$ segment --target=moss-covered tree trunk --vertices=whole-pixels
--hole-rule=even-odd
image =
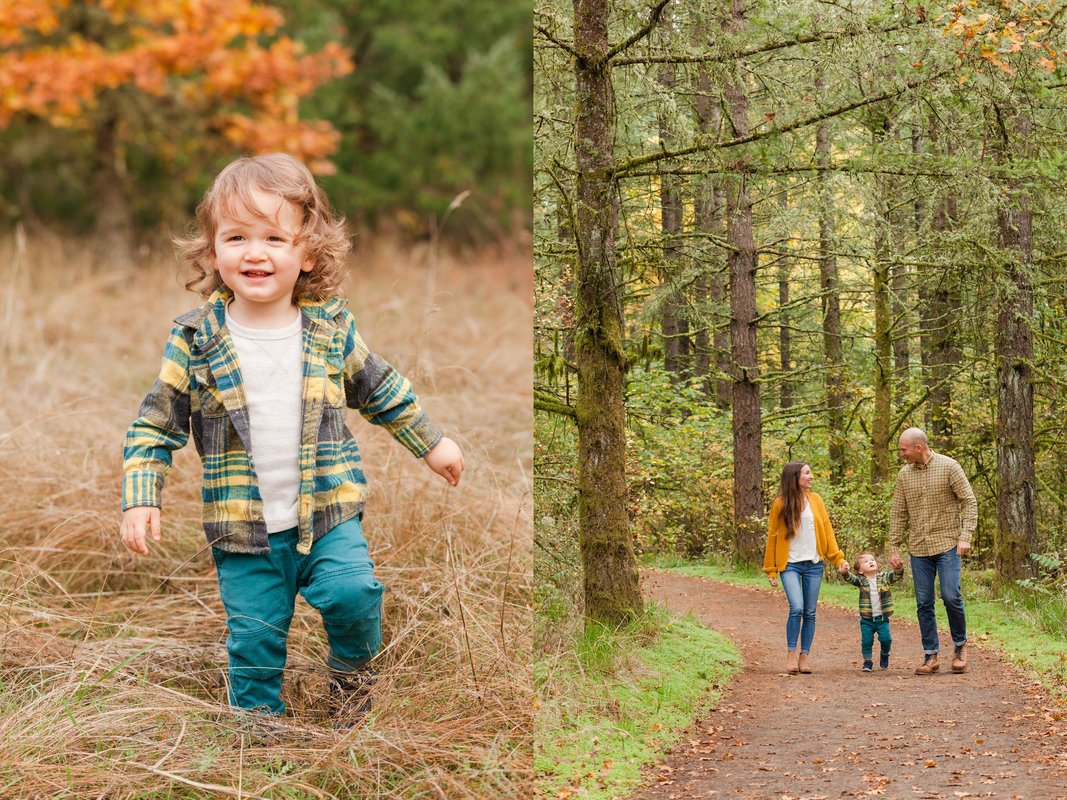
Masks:
[[[997,286],[997,324],[995,338],[997,369],[997,500],[998,534],[996,552],[997,571],[1002,578],[1013,579],[1031,574],[1030,554],[1037,549],[1035,504],[1034,421],[1034,397],[1032,367],[1034,344],[1032,325],[1034,308],[1032,265],[1033,247],[1031,199],[1018,179],[1008,179],[997,212],[1001,246],[1007,256]],[[1009,161],[1014,153],[1025,154],[1032,125],[1027,112],[993,108],[996,129],[1001,133],[999,158],[1003,162]]]
[[[762,475],[762,425],[757,350],[756,276],[758,257],[754,242],[752,204],[749,183],[751,177],[746,157],[742,155],[731,163],[725,190],[726,205],[732,352],[733,364],[732,426],[734,459],[733,488],[735,553],[742,561],[755,562],[762,554],[764,537],[761,528],[764,506]],[[749,134],[748,100],[743,79],[739,73],[726,81],[723,92],[734,135],[745,136]],[[723,25],[727,33],[737,37],[744,27],[744,10],[741,0],[731,0],[730,14]]]
[[[611,67],[607,60],[609,5],[607,0],[574,0],[574,31],[576,92],[575,147],[577,170],[577,264],[575,286],[575,344],[579,383],[576,408],[579,437],[579,541],[584,577],[585,614],[588,620],[615,625],[640,612],[642,604],[627,512],[623,384],[626,367],[623,314],[620,293],[622,283],[615,260],[615,234],[618,210],[615,197],[613,171],[614,110]]]

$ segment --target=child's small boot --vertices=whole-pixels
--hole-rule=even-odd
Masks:
[[[787,672],[790,674],[797,674],[799,670],[798,654],[796,650],[787,651]]]
[[[873,668],[873,662],[870,658],[863,661],[862,672],[872,672]]]
[[[889,666],[889,652],[881,652],[879,666],[881,670],[886,670]]]
[[[329,678],[330,711],[336,728],[350,728],[356,725],[371,711],[373,703],[372,690],[377,680],[377,673],[369,667],[362,667],[350,672],[332,671]]]

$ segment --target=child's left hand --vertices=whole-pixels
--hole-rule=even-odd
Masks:
[[[465,467],[462,454],[457,444],[447,437],[443,437],[433,449],[424,456],[424,461],[433,471],[440,475],[452,486],[458,485],[460,478]]]

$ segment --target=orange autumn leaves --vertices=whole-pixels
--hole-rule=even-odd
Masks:
[[[80,125],[103,93],[126,85],[206,118],[210,126],[238,148],[255,152],[283,150],[306,160],[320,173],[331,170],[326,157],[335,151],[340,137],[328,122],[300,120],[299,101],[320,85],[353,69],[347,50],[334,43],[313,54],[306,53],[302,43],[276,33],[283,20],[278,10],[246,0],[0,0],[0,128],[20,113],[40,117],[59,128]]]
[[[962,59],[973,57],[1009,75],[1014,75],[1021,60],[1032,58],[1037,67],[1047,72],[1053,72],[1064,59],[1064,53],[1056,50],[1046,39],[1052,27],[1052,17],[1063,8],[1063,0],[1048,2],[1016,2],[1012,0],[994,0],[990,2],[966,1],[952,4],[949,11],[943,18],[945,25],[943,33],[959,40],[958,56]]]

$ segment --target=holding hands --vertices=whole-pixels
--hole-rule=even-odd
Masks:
[[[850,571],[850,567],[847,561],[845,561],[838,567],[838,571],[840,575],[847,575]]]
[[[900,570],[903,567],[904,563],[898,552],[893,552],[890,558],[890,564],[894,571]]]

